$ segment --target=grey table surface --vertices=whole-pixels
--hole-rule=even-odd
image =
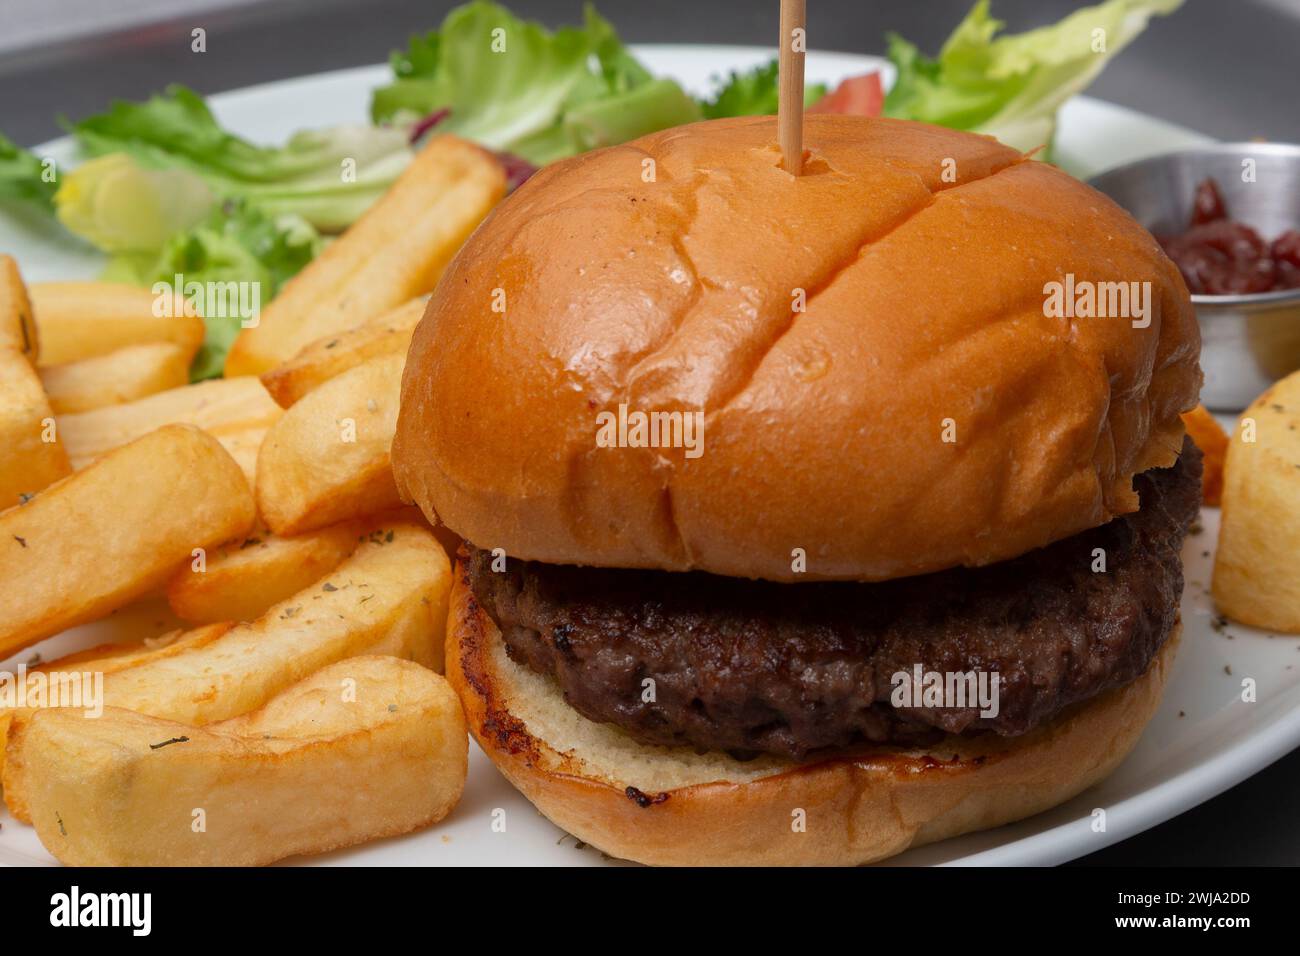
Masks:
[[[61,32],[44,24],[31,35],[72,37],[44,45],[0,49],[0,131],[29,146],[60,134],[56,116],[76,118],[101,110],[111,97],[140,98],[176,80],[207,94],[309,73],[380,62],[411,33],[433,28],[454,2],[434,0],[183,0],[180,16],[157,15],[166,3],[134,3],[133,27],[114,33],[102,23],[124,22],[98,18],[89,37],[72,19],[88,0],[49,0],[43,16],[67,3],[69,29]],[[1176,15],[1158,21],[1108,68],[1089,93],[1224,139],[1266,138],[1300,143],[1300,0],[1188,0]],[[1295,751],[1247,781],[1163,825],[1078,861],[1084,865],[1300,865],[1300,751]],[[777,31],[777,0],[600,0],[598,6],[628,41],[771,44]],[[933,53],[973,0],[811,0],[808,5],[811,46],[880,54],[885,30],[896,30]],[[1050,23],[1084,4],[1062,0],[994,0],[993,12],[1016,30]],[[509,0],[514,11],[554,26],[580,18],[578,0]],[[207,30],[207,54],[190,53],[189,33],[197,25]]]

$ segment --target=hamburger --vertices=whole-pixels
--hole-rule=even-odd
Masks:
[[[467,243],[440,280],[408,353],[392,462],[402,495],[461,537],[448,631],[447,668],[478,743],[509,780],[556,824],[613,856],[655,864],[856,864],[1042,812],[1101,780],[1125,758],[1158,705],[1176,646],[1182,578],[1180,547],[1199,505],[1199,454],[1185,438],[1180,413],[1194,407],[1200,385],[1198,328],[1182,278],[1152,237],[1110,200],[1058,170],[984,137],[904,121],[810,114],[803,175],[782,170],[774,118],[723,119],[674,129],[548,166],[502,203]]]

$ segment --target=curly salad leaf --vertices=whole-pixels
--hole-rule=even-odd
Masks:
[[[989,16],[989,0],[979,0],[945,43],[937,59],[926,58],[912,43],[895,34],[889,34],[889,57],[898,72],[885,100],[884,115],[917,120],[990,135],[1024,152],[1052,142],[1058,108],[1071,96],[1085,88],[1113,57],[1140,34],[1153,15],[1167,15],[1179,7],[1183,0],[1112,0],[1076,11],[1056,24],[1018,34],[996,35],[1005,24]]]
[[[34,154],[18,146],[7,137],[0,133],[0,198],[30,201],[48,210],[52,210],[54,194],[57,188],[55,169]]]
[[[729,77],[712,98],[702,103],[703,116],[709,119],[738,116],[759,115],[773,115],[778,112],[779,98],[779,61],[774,58],[770,62],[748,71],[733,71]],[[809,84],[805,90],[805,105],[810,106],[822,99],[827,91],[824,84]]]
[[[449,111],[437,127],[540,165],[595,147],[615,144],[663,128],[693,121],[701,116],[697,105],[674,81],[654,78],[624,47],[611,25],[587,5],[584,25],[550,32],[541,25],[517,19],[505,7],[485,0],[475,0],[450,12],[439,30],[411,39],[407,49],[391,55],[394,82],[373,92],[371,115],[376,122],[411,123],[438,110]]]
[[[296,133],[281,147],[258,146],[221,128],[200,94],[177,84],[142,103],[115,101],[107,111],[74,124],[70,128],[84,152],[93,157],[124,153],[145,169],[186,171],[202,178],[216,199],[240,198],[256,204],[272,215],[291,214],[300,216],[321,231],[338,232],[351,223],[390,186],[413,156],[404,130],[363,125],[345,125]]]
[[[124,253],[111,259],[103,277],[107,279],[151,286],[159,282],[168,285],[243,283],[256,289],[260,305],[264,307],[282,286],[317,255],[325,242],[306,220],[291,214],[271,215],[241,200],[228,200],[215,207],[202,221],[168,238],[156,254]],[[191,368],[191,379],[196,381],[221,375],[225,355],[239,331],[241,319],[236,315],[213,315],[201,309],[206,327],[206,338]]]

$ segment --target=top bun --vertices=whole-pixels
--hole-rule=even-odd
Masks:
[[[479,547],[552,563],[686,570],[783,581],[823,579],[879,580],[1011,558],[1136,509],[1132,475],[1175,461],[1184,429],[1178,414],[1194,406],[1200,385],[1198,327],[1182,278],[1151,236],[1112,201],[1064,173],[983,137],[905,121],[809,114],[805,119],[805,174],[795,178],[781,168],[774,117],[729,119],[676,128],[548,166],[502,203],[466,244],[441,279],[414,337],[405,370],[392,462],[402,493]],[[1048,291],[1072,275],[1075,291],[1091,283],[1150,283],[1149,325],[1131,317],[1047,317]],[[664,428],[656,448],[634,426],[653,412],[703,414],[702,444],[684,448],[697,434]]]

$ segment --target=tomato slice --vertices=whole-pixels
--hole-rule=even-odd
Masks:
[[[830,113],[876,117],[881,115],[884,97],[880,75],[877,71],[846,79],[839,84],[836,89],[823,97],[808,109],[808,113]]]

